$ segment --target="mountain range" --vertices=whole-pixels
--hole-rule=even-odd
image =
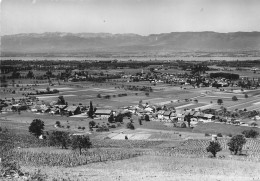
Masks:
[[[207,31],[205,32],[177,32],[157,34],[152,34],[147,36],[143,36],[136,34],[121,34],[99,33],[64,33],[60,32],[36,34],[32,33],[30,34],[25,34],[5,35],[1,37],[1,54],[6,55],[14,53],[27,54],[43,54],[47,53],[58,54],[67,54],[105,52],[127,52],[131,53],[150,52],[158,52],[162,51],[169,52],[191,52],[202,51],[206,52],[237,51],[260,51],[260,32],[243,32],[221,33]]]

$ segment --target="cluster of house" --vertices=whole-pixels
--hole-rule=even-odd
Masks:
[[[149,119],[155,121],[168,122],[182,124],[184,121],[186,124],[188,115],[191,121],[191,124],[195,125],[199,122],[211,122],[215,120],[215,116],[212,114],[207,114],[200,111],[186,110],[176,110],[172,107],[167,107],[169,108],[164,107],[160,110],[157,109],[159,108],[155,106],[151,106],[147,104],[141,104],[133,106],[123,107],[124,111],[128,111],[134,114],[141,116],[147,115],[151,118]]]

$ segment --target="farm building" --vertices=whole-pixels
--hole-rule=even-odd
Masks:
[[[185,116],[181,114],[177,114],[178,121],[181,121],[179,122],[184,121]]]
[[[165,111],[163,110],[161,110],[157,112],[158,118],[159,119],[163,119],[164,117],[164,115],[163,115]]]
[[[107,118],[112,114],[112,110],[104,109],[105,110],[99,109],[101,110],[96,110],[95,114],[97,118],[98,117],[103,118]]]
[[[163,114],[163,119],[168,120],[170,119],[171,111],[165,111]]]
[[[63,110],[65,114],[68,114],[69,116],[74,115],[80,114],[81,113],[80,108],[79,106],[69,106]]]
[[[171,121],[176,120],[179,118],[177,118],[177,114],[175,113],[171,113],[170,116],[170,120],[173,120]]]

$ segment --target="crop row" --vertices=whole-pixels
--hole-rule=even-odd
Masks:
[[[91,140],[93,147],[99,148],[103,147],[114,148],[148,148],[156,146],[164,142],[160,141],[156,141],[138,140],[122,140],[106,139],[102,140],[94,139],[92,140]]]
[[[89,164],[90,163],[109,161],[116,160],[121,160],[130,158],[135,157],[140,155],[141,154],[132,150],[115,150],[111,151],[107,150],[100,150],[102,151],[94,152],[84,152],[81,156],[78,152],[62,153],[50,153],[42,152],[20,151],[14,151],[14,155],[15,159],[25,164],[39,165],[52,166],[57,166],[72,167]]]

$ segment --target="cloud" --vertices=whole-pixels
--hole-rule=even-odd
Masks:
[[[32,0],[32,4],[35,4],[37,1],[38,0]]]

